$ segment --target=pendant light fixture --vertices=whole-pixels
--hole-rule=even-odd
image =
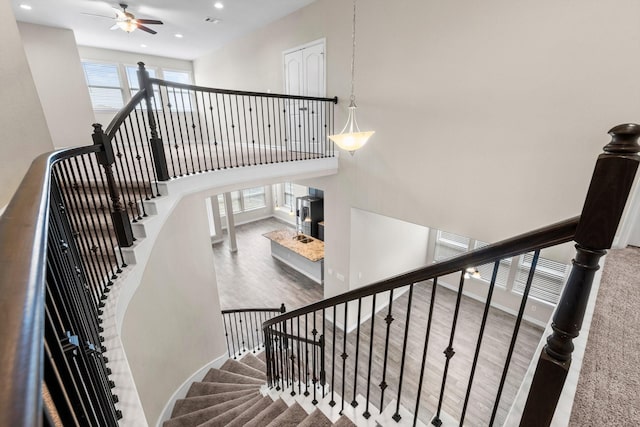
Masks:
[[[341,148],[353,155],[355,151],[363,147],[371,136],[376,132],[374,131],[361,131],[357,125],[356,116],[356,112],[357,106],[355,100],[354,86],[355,78],[355,60],[356,38],[356,0],[353,0],[353,16],[352,39],[351,77],[351,92],[348,117],[347,122],[340,134],[329,135],[329,138]]]

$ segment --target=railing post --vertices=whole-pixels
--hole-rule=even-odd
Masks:
[[[553,333],[547,338],[547,343],[541,353],[521,420],[520,426],[544,427],[550,425],[571,363],[571,354],[574,348],[573,339],[577,337],[580,331],[594,276],[599,267],[599,260],[611,246],[638,168],[640,147],[637,141],[640,136],[640,126],[635,124],[618,125],[608,132],[613,138],[598,158],[575,236],[577,252],[569,278],[557,307],[552,324]]]
[[[170,177],[163,145],[162,139],[158,137],[157,126],[151,99],[154,95],[153,88],[149,78],[148,72],[145,68],[144,62],[138,62],[139,67],[138,72],[139,85],[140,89],[145,89],[145,99],[149,126],[151,137],[150,142],[151,150],[156,172],[156,178],[160,181],[168,181]]]
[[[92,137],[94,144],[102,146],[102,151],[96,153],[97,161],[103,168],[106,177],[109,195],[112,203],[111,216],[115,231],[119,247],[129,247],[133,245],[133,235],[131,225],[126,211],[121,202],[118,188],[115,181],[112,166],[115,161],[114,151],[110,140],[107,135],[103,132],[101,124],[93,124],[94,130]]]

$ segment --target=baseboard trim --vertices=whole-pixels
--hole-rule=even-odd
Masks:
[[[172,395],[165,405],[157,422],[155,423],[156,427],[162,427],[163,422],[170,419],[172,410],[176,400],[184,398],[189,388],[193,382],[201,381],[211,368],[219,368],[229,357],[226,353],[225,354],[204,365],[183,382]]]

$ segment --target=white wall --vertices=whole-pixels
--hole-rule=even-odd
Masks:
[[[640,15],[640,2],[629,0],[610,3],[593,0],[544,1],[536,2],[493,0],[478,3],[407,0],[401,4],[379,0],[358,3],[356,79],[360,127],[377,131],[368,145],[354,156],[342,155],[339,176],[308,183],[325,189],[325,213],[328,221],[326,267],[349,277],[349,248],[343,236],[349,236],[350,207],[357,208],[491,242],[579,214],[597,155],[608,141],[606,132],[617,123],[640,121],[640,80],[636,75],[640,57],[628,54],[640,46],[640,29],[634,18]],[[327,40],[327,95],[340,97],[336,128],[342,124],[349,94],[351,3],[338,0],[320,0],[215,52],[194,61],[196,81],[202,85],[253,90],[282,89],[281,51],[325,36]],[[327,274],[326,295],[349,286]]]
[[[165,404],[183,381],[204,365],[226,353],[221,323],[219,299],[203,193],[184,197],[175,208],[160,232],[151,253],[140,285],[127,308],[122,329],[122,339],[147,420],[152,423],[159,417]]]
[[[72,30],[24,23],[18,25],[29,64],[43,109],[54,146],[58,148],[73,146],[83,146],[92,144],[91,136],[95,119],[74,36]]]
[[[47,127],[44,115],[25,53],[10,2],[6,0],[0,0],[0,78],[3,82],[0,92],[0,207],[4,207],[9,201],[32,161],[38,154],[52,150],[53,146]]]

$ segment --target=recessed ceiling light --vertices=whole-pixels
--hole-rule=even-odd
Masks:
[[[218,1],[214,3],[214,7],[218,9],[223,9],[224,7],[223,3],[219,1]]]
[[[183,35],[179,33],[176,33],[175,36],[177,38],[183,38]]]
[[[145,48],[148,46],[145,44],[141,44],[140,47]]]
[[[21,8],[25,10],[32,10],[32,7],[30,5],[26,4],[21,4],[20,7]]]

